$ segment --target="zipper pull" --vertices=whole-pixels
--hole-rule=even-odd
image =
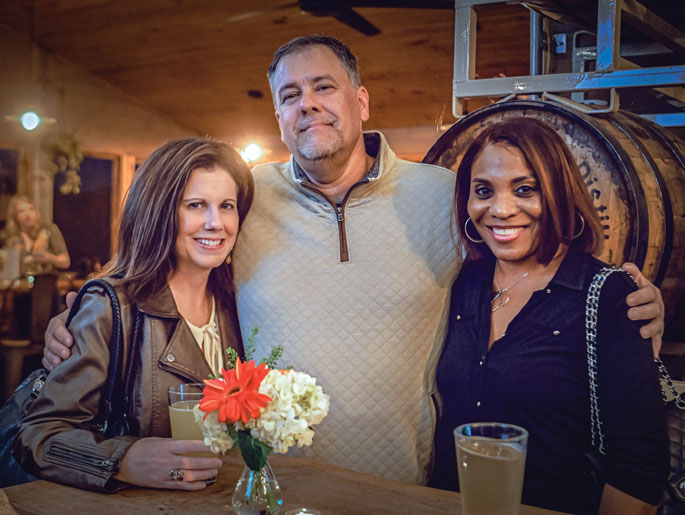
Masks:
[[[337,212],[337,220],[338,222],[342,222],[343,220],[343,210],[341,206],[339,206],[336,208]]]
[[[103,467],[110,471],[114,469],[114,468],[118,466],[118,460],[116,459],[110,459],[106,460],[98,460],[94,461],[94,465],[98,467]]]

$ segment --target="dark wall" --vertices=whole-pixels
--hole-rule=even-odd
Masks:
[[[0,148],[0,229],[4,227],[7,208],[10,197],[16,193],[17,189],[17,181],[19,161],[19,153],[17,150]]]
[[[64,236],[71,259],[71,268],[77,271],[84,259],[97,258],[103,266],[109,259],[111,250],[111,213],[112,181],[114,161],[86,156],[81,164],[79,172],[81,179],[80,194],[61,194],[58,189],[64,182],[64,174],[56,174],[54,182],[53,220]]]

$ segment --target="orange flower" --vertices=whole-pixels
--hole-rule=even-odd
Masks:
[[[214,410],[218,410],[218,422],[233,424],[239,420],[246,424],[251,419],[259,418],[260,412],[260,407],[264,407],[272,400],[269,396],[259,393],[258,389],[262,381],[269,371],[265,363],[256,366],[254,361],[243,363],[237,358],[235,369],[228,370],[222,369],[223,380],[219,379],[209,379],[204,381],[206,385],[203,393],[203,397],[199,404],[200,409],[205,412],[205,417]]]

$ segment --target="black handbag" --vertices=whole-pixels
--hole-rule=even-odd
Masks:
[[[599,415],[596,380],[597,376],[596,341],[596,328],[600,291],[608,276],[614,272],[623,272],[633,279],[628,273],[621,269],[612,267],[605,267],[595,274],[588,290],[586,305],[586,333],[588,364],[588,373],[590,385],[591,423],[591,437],[592,449],[586,453],[589,463],[590,477],[593,484],[594,505],[598,508],[604,481],[602,475],[602,463],[605,455],[604,442]],[[666,408],[670,449],[670,469],[667,489],[657,511],[658,515],[681,515],[685,513],[685,444],[685,399],[681,398],[661,360],[656,357],[655,362],[663,379],[674,398],[669,402],[662,387],[662,398]]]
[[[134,322],[132,344],[129,350],[126,373],[122,382],[123,353],[124,349],[121,312],[118,296],[110,283],[103,279],[94,279],[89,281],[81,288],[70,310],[66,324],[67,328],[79,308],[83,296],[93,285],[103,289],[110,299],[113,323],[110,344],[110,359],[107,379],[101,396],[98,414],[91,424],[92,431],[99,433],[108,438],[128,434],[137,434],[138,429],[132,426],[129,420],[129,393],[132,389],[134,355],[142,329],[142,317],[138,311],[133,309]],[[31,373],[16,389],[0,410],[0,487],[6,487],[37,480],[35,476],[27,473],[15,459],[12,453],[13,445],[21,422],[45,383],[48,373],[45,369],[38,369]]]
[[[661,375],[674,398],[667,402],[664,394],[664,400],[666,404],[666,410],[669,440],[670,470],[668,483],[666,491],[657,513],[661,515],[682,515],[685,511],[685,401],[676,389],[661,360],[657,360]]]

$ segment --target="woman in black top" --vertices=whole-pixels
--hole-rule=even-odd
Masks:
[[[468,259],[452,289],[448,335],[438,364],[436,379],[440,405],[435,437],[435,465],[431,486],[457,490],[458,482],[453,429],[462,423],[484,421],[508,422],[528,429],[529,435],[522,503],[575,513],[593,513],[599,508],[592,505],[588,463],[584,455],[590,449],[589,388],[585,333],[585,306],[587,290],[594,274],[605,265],[591,256],[600,246],[603,230],[572,154],[558,135],[540,121],[522,116],[486,128],[467,151],[458,170],[455,202],[458,221]],[[625,296],[636,287],[624,273],[610,275],[601,293],[598,322],[598,368],[599,408],[608,456],[603,470],[606,482],[601,493],[600,513],[650,513],[661,498],[668,469],[667,432],[656,367],[652,361],[651,348],[640,339],[639,326],[627,318]]]

